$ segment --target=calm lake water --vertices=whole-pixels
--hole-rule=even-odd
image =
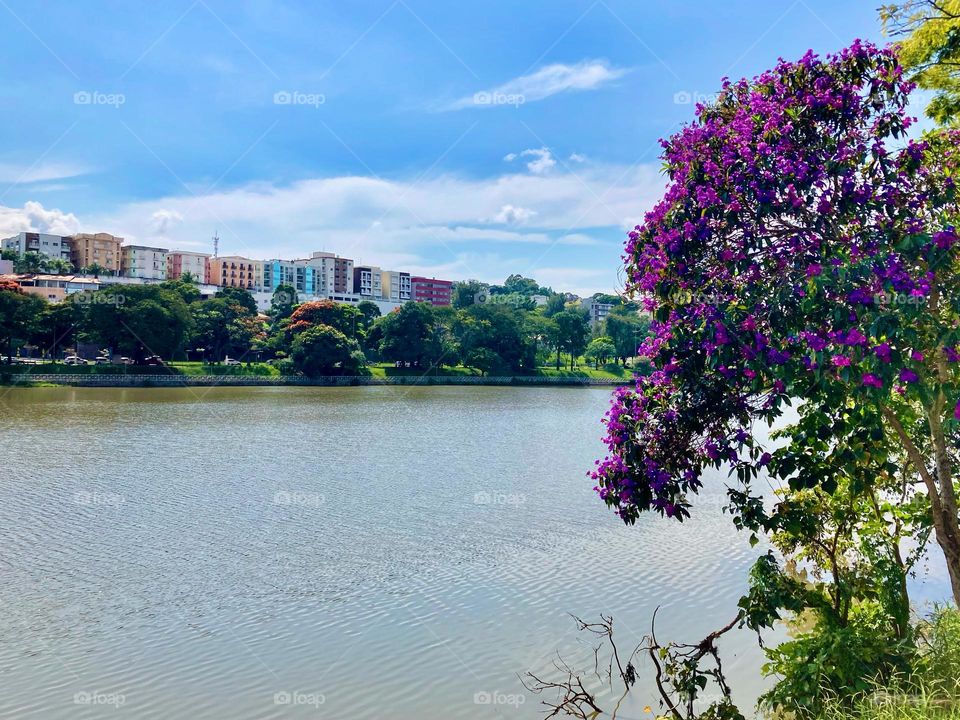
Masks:
[[[682,524],[651,517],[628,529],[598,501],[585,474],[602,451],[600,419],[609,402],[609,390],[548,388],[352,388],[26,389],[4,391],[0,413],[0,716],[22,718],[390,718],[394,720],[543,717],[540,698],[524,690],[517,677],[528,669],[547,674],[556,653],[592,668],[592,652],[567,615],[613,614],[623,647],[639,642],[659,604],[658,637],[694,641],[733,618],[748,568],[758,554],[720,513],[722,482],[711,483],[694,521]],[[725,642],[726,667],[748,708],[756,692],[760,655],[754,636],[744,633]],[[655,702],[641,662],[641,681],[625,718],[645,718],[642,707]]]

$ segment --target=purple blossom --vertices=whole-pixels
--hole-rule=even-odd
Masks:
[[[898,377],[900,381],[906,383],[914,383],[919,380],[919,376],[912,370],[908,368],[904,368],[900,370]]]

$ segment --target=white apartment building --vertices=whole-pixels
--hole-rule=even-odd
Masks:
[[[601,302],[593,298],[585,298],[581,303],[583,308],[588,312],[590,325],[593,326],[603,322],[609,314],[613,307],[613,304]]]
[[[71,262],[71,247],[70,238],[62,236],[44,233],[22,232],[16,235],[2,240],[2,249],[14,251],[22,255],[29,252],[38,253],[50,259],[61,259]]]
[[[166,263],[166,278],[171,280],[179,278],[188,272],[198,283],[206,282],[208,273],[207,264],[211,255],[204,253],[174,250],[167,254]]]
[[[315,294],[324,297],[332,297],[336,295],[354,295],[354,260],[339,257],[333,253],[325,252],[313,252],[310,258],[294,260],[293,264],[300,266],[313,268],[314,274],[313,286]]]
[[[135,245],[126,245],[121,247],[121,274],[127,277],[162,280],[166,278],[168,249]]]

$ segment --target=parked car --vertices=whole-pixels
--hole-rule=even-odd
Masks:
[[[164,365],[162,358],[158,355],[147,356],[144,360],[144,364],[150,366],[160,366]]]
[[[240,366],[243,364],[239,361],[228,357],[224,359],[223,364],[227,366]]]
[[[121,356],[119,359],[119,364],[126,365],[132,365],[134,364],[134,360],[130,358],[125,356]]]
[[[95,360],[95,364],[100,365],[108,365],[112,364],[111,358],[107,356],[98,356]]]
[[[80,357],[75,355],[71,355],[64,358],[63,362],[67,365],[74,366],[86,365],[87,361]]]

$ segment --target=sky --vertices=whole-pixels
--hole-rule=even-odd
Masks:
[[[622,247],[627,234],[664,191],[658,145],[693,117],[694,104],[715,94],[723,77],[751,77],[783,59],[797,59],[810,48],[821,54],[839,50],[859,37],[883,43],[874,0],[683,0],[340,0],[175,0],[146,4],[117,0],[0,0],[5,38],[0,47],[0,237],[22,231],[114,233],[133,243],[210,253],[214,232],[220,236],[220,252],[262,259],[303,257],[322,249],[368,264],[443,278],[501,283],[512,272],[579,295],[622,290]]]

